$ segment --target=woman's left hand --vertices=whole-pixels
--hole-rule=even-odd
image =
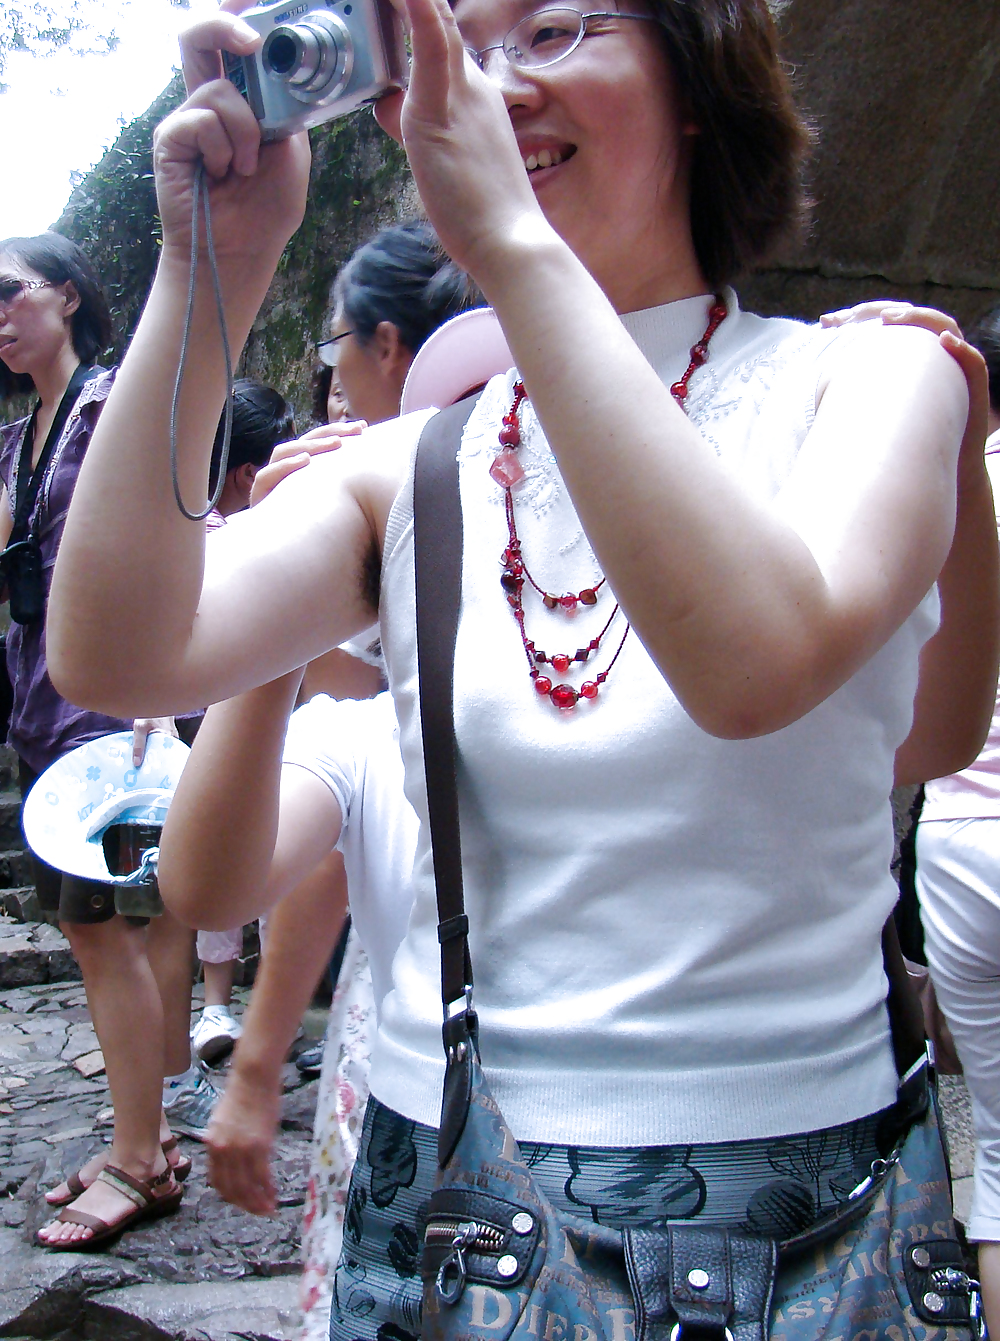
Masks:
[[[309,465],[312,457],[340,449],[345,438],[360,434],[367,426],[366,421],[346,421],[333,424],[321,425],[293,441],[277,445],[273,450],[267,465],[257,472],[251,490],[250,507],[260,503],[286,477]]]
[[[469,58],[447,0],[406,0],[413,56],[407,93],[383,97],[376,105],[376,116],[382,128],[403,144],[427,214],[450,257],[479,280],[487,273],[493,250],[549,231],[535,198],[516,141],[502,92]]]
[[[969,414],[958,461],[958,484],[959,494],[971,483],[980,484],[983,478],[984,462],[983,450],[988,432],[989,389],[987,368],[981,353],[964,339],[962,330],[953,317],[936,309],[893,300],[878,300],[823,314],[819,320],[825,327],[835,327],[872,320],[880,320],[886,325],[907,325],[919,327],[938,335],[942,347],[956,360],[966,377],[970,395]]]

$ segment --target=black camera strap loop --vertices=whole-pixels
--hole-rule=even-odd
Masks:
[[[13,523],[9,544],[15,544],[26,538],[40,489],[55,450],[70,414],[86,382],[102,370],[81,364],[76,368],[61,399],[36,466],[32,466],[36,426],[40,402],[36,405],[23,436],[14,482]]]

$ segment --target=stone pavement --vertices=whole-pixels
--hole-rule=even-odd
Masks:
[[[12,923],[0,916],[0,1337],[61,1341],[89,1338],[120,1341],[285,1341],[294,1335],[299,1265],[299,1234],[317,1082],[303,1083],[294,1065],[285,1067],[286,1094],[275,1160],[280,1206],[274,1219],[255,1218],[224,1203],[206,1183],[206,1156],[201,1144],[184,1139],[181,1146],[194,1161],[180,1212],[125,1234],[112,1249],[98,1254],[53,1254],[34,1245],[34,1232],[49,1214],[39,1193],[82,1164],[110,1138],[112,1116],[101,1057],[80,982],[45,980],[70,951],[55,928]],[[234,1013],[239,1015],[248,992],[237,988]]]

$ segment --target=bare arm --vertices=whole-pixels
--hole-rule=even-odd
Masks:
[[[255,1214],[271,1214],[275,1208],[275,1190],[269,1162],[280,1111],[282,1064],[339,936],[347,906],[347,882],[340,853],[331,853],[280,903],[268,922],[267,941],[225,1092],[213,1114],[207,1139],[211,1182],[225,1199]]]
[[[626,334],[607,296],[543,218],[525,174],[501,94],[468,61],[444,0],[409,0],[415,62],[403,120],[404,139],[424,200],[452,255],[470,270],[494,304],[591,542],[637,632],[693,719],[715,735],[741,737],[770,732],[800,717],[846,681],[898,628],[936,578],[948,552],[954,519],[955,461],[967,414],[965,379],[929,334],[904,329],[873,332],[870,346],[844,355],[825,387],[816,423],[788,485],[773,508],[752,501],[729,477]],[[395,491],[367,475],[356,448],[344,447],[322,517],[313,490],[294,490],[319,464],[292,477],[244,521],[216,534],[202,588],[200,539],[172,511],[165,464],[165,393],[149,404],[148,387],[176,357],[182,289],[177,237],[184,234],[183,200],[194,149],[220,138],[226,151],[213,159],[221,203],[238,198],[243,211],[219,212],[219,238],[228,237],[226,284],[241,283],[230,321],[241,340],[264,289],[288,218],[254,220],[254,251],[243,232],[257,158],[256,128],[232,90],[213,82],[164,125],[157,145],[166,252],[146,314],[85,463],[56,574],[49,650],[57,681],[74,700],[122,710],[168,711],[229,695],[313,658],[371,621],[356,581]],[[186,397],[185,480],[203,488],[211,432],[222,396],[205,313],[201,313],[196,358],[206,365]],[[136,646],[131,626],[117,646],[108,627],[110,611],[137,608],[139,591],[158,619]],[[267,204],[297,161],[288,143],[259,151]]]
[[[328,855],[339,839],[343,815],[330,789],[305,769],[280,765],[287,719],[295,700],[301,674],[296,673],[208,710],[168,813],[161,844],[159,882],[164,900],[178,919],[203,929],[220,930],[244,923],[270,909]]]
[[[941,601],[941,628],[922,650],[913,728],[895,757],[896,785],[918,783],[959,771],[976,760],[988,733],[996,701],[998,662],[1000,658],[1000,555],[994,499],[983,457],[987,395],[981,356],[962,341],[947,339],[946,344],[969,374],[974,404],[959,463],[958,500],[954,540],[938,581]]]

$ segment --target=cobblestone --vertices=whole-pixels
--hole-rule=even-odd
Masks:
[[[76,1336],[99,1336],[106,1341],[228,1340],[251,1335],[259,1341],[286,1341],[294,1335],[302,1207],[317,1082],[302,1083],[294,1066],[285,1066],[286,1097],[274,1164],[280,1207],[274,1218],[258,1219],[224,1203],[207,1183],[207,1156],[202,1145],[182,1138],[182,1148],[194,1161],[179,1212],[135,1229],[102,1254],[55,1255],[35,1245],[35,1231],[52,1216],[41,1195],[110,1141],[112,1113],[105,1075],[82,1079],[76,1067],[98,1048],[79,982],[17,982],[0,991],[0,1258],[4,1263],[0,1303],[0,1336],[64,1339]],[[18,945],[24,938],[22,925],[14,935],[0,916],[0,962],[6,945]],[[249,991],[237,988],[234,1014],[240,1014]],[[48,954],[49,936],[31,941],[39,954]],[[214,1073],[221,1087],[225,1068]]]

